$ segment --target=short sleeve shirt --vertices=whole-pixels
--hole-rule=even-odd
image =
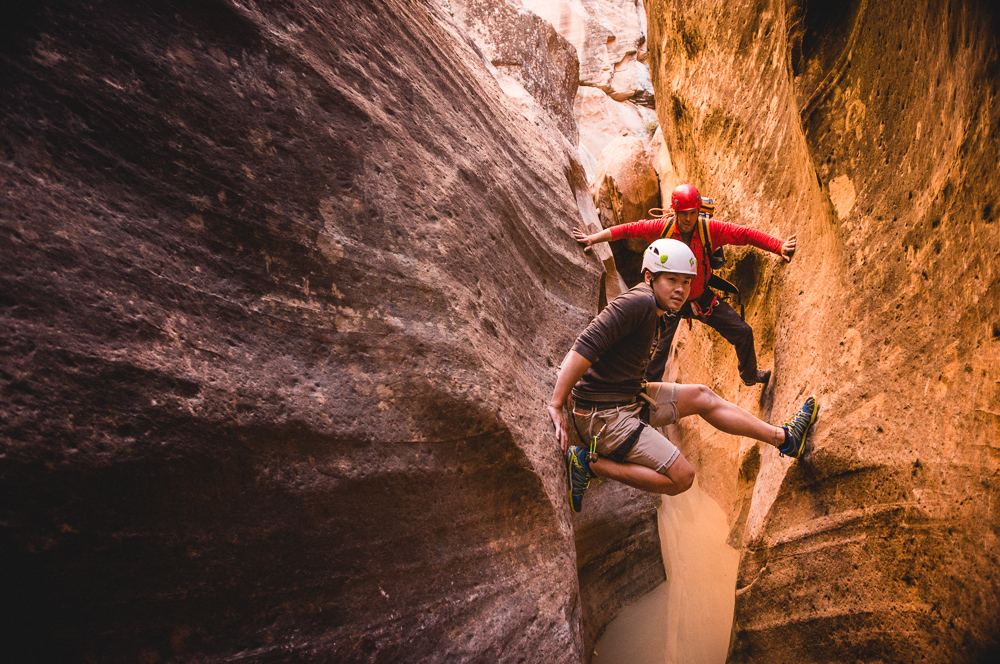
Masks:
[[[573,389],[574,396],[593,401],[623,401],[632,398],[640,391],[645,369],[656,334],[658,318],[655,297],[650,286],[643,282],[613,300],[588,326],[577,339],[572,349],[593,363]]]

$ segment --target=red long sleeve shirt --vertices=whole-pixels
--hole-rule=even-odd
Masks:
[[[726,245],[749,245],[780,255],[782,241],[763,232],[747,227],[712,219],[708,222],[713,249]],[[659,219],[643,220],[611,227],[612,242],[624,238],[633,239],[640,239],[650,243],[661,237],[672,217],[666,217]],[[692,282],[689,300],[695,300],[703,293],[712,274],[707,255],[704,250],[697,226],[691,234],[691,241],[687,243],[698,261],[697,277]],[[681,231],[675,224],[674,231],[670,238],[682,241]]]

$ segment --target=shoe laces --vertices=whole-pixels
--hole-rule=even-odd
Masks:
[[[813,411],[815,407],[815,399],[809,398],[806,403],[808,410],[804,408],[799,410],[791,419],[785,422],[786,429],[794,436],[796,440],[800,440],[803,435],[811,417]]]
[[[583,475],[584,479],[581,488],[584,489],[588,488],[593,475],[580,459],[579,457],[579,453],[574,453],[570,454],[572,469],[571,469],[574,476]]]

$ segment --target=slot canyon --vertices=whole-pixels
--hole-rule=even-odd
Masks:
[[[664,551],[685,546],[678,523],[712,517],[736,566],[725,662],[984,664],[1000,656],[1000,8],[988,0],[701,0],[38,0],[0,8],[0,567],[3,662],[523,662],[589,664],[609,622],[646,596],[680,587]],[[670,381],[702,384],[765,420],[778,422],[814,393],[822,409],[801,461],[688,417],[667,431],[696,470],[698,495],[680,503],[608,481],[591,487],[578,515],[567,504],[566,465],[545,409],[561,362],[578,335],[608,302],[637,282],[642,246],[625,239],[584,252],[572,235],[645,218],[686,181],[714,200],[716,218],[799,241],[791,263],[750,247],[729,247],[720,273],[739,288],[762,368],[774,370],[767,386],[744,386],[732,347],[703,323],[681,324],[666,372]],[[676,633],[677,615],[663,624],[664,662],[699,662]],[[686,578],[685,597],[699,594],[698,578]]]

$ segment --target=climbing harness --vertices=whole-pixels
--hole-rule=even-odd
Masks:
[[[708,283],[709,287],[725,292],[732,298],[739,307],[739,312],[740,318],[745,320],[744,310],[739,289],[733,284],[727,280],[717,275],[713,274]]]
[[[701,304],[696,300],[691,302],[691,306],[692,314],[700,319],[704,319],[711,316],[718,301],[718,297],[713,293],[712,294],[711,302],[705,306]]]
[[[597,453],[597,443],[607,427],[608,423],[607,418],[598,433],[593,433],[594,421],[598,414],[613,410],[617,413],[623,408],[643,403],[638,415],[640,423],[621,444],[605,457],[618,463],[623,463],[638,441],[644,429],[650,421],[650,411],[656,412],[660,405],[645,392],[647,383],[643,382],[640,392],[629,401],[616,403],[596,402],[574,398],[573,421],[574,427],[581,441],[589,440],[589,451],[586,458],[588,464],[598,460],[602,456]],[[576,422],[576,416],[583,417],[589,416],[588,433],[588,438],[584,438]],[[578,407],[588,409],[590,412],[577,412]]]

